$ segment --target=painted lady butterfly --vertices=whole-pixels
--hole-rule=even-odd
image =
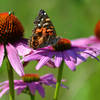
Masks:
[[[56,34],[56,32],[52,23],[46,12],[44,10],[40,10],[40,11],[34,22],[35,26],[35,27],[32,31],[32,35],[30,40],[29,41],[30,47],[32,47],[34,49],[40,48],[50,45],[55,45],[60,38],[61,37],[57,37]]]

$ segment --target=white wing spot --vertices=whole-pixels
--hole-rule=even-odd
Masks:
[[[46,15],[46,12],[43,14]]]
[[[38,26],[41,26],[41,24],[38,24]]]
[[[45,20],[43,19],[42,17],[41,21]]]

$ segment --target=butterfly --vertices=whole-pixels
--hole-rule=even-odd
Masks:
[[[30,48],[31,47],[34,49],[42,48],[47,46],[50,45],[55,45],[58,41],[60,38],[61,37],[57,37],[55,29],[50,19],[45,11],[41,9],[39,12],[39,13],[34,22],[34,29],[32,31],[32,35],[29,41]]]

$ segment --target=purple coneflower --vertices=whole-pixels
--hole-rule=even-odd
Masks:
[[[100,21],[97,22],[99,23],[97,23],[95,28],[94,31],[94,36],[91,36],[87,38],[83,38],[77,39],[73,41],[72,40],[72,44],[75,44],[80,43],[81,45],[85,45],[90,47],[95,48],[99,50],[100,50]],[[96,55],[97,57],[100,53],[97,53]]]
[[[29,63],[29,62],[34,60],[39,62],[42,58],[44,56],[37,54],[35,57],[34,54],[36,51],[37,50],[33,50],[29,53],[26,54],[28,55],[24,55],[23,58],[25,57],[25,59],[20,60],[25,62],[23,63],[24,67]],[[49,61],[45,63],[45,66],[47,66],[51,68],[56,68],[55,64],[54,63],[53,59],[50,59]]]
[[[5,55],[6,56],[7,56],[9,60],[10,63],[16,72],[21,76],[25,73],[24,72],[22,64],[20,61],[19,55],[21,56],[25,55],[31,51],[31,49],[28,49],[26,42],[27,40],[23,38],[23,35],[24,29],[21,23],[17,18],[17,17],[13,15],[14,14],[10,12],[8,13],[0,13],[0,66],[1,66]]]
[[[98,46],[100,43],[100,21],[97,22],[99,23],[97,23],[95,28],[94,31],[94,36],[91,36],[87,38],[83,38],[77,39],[72,41],[72,44],[78,44],[78,42],[80,46],[80,44],[83,45],[94,46],[99,49],[100,46]]]
[[[22,80],[14,80],[14,89],[17,90],[17,94],[23,93],[27,93],[30,94],[35,95],[36,89],[42,97],[45,97],[45,92],[43,86],[44,85],[55,87],[56,83],[56,81],[53,74],[48,74],[41,76],[40,76],[37,74],[25,74],[22,76]],[[0,89],[1,93],[0,91],[0,97],[2,97],[8,90],[9,92],[9,81],[5,81],[1,83],[0,84]],[[65,88],[67,87],[61,84],[62,87]]]
[[[95,55],[99,52],[98,50],[91,47],[91,48],[87,46],[81,46],[80,44],[80,46],[76,44],[76,45],[71,44],[71,41],[67,39],[61,38],[56,45],[52,46],[50,46],[43,48],[37,49],[33,54],[25,56],[23,59],[23,61],[27,62],[28,61],[33,59],[34,60],[40,56],[41,56],[41,58],[36,67],[37,71],[38,70],[44,65],[51,59],[53,60],[56,67],[59,67],[60,66],[62,61],[64,60],[66,64],[71,70],[75,70],[76,69],[76,65],[77,65],[81,62],[82,62],[86,61],[87,57],[91,56],[92,57],[97,59],[98,60]]]
[[[54,96],[54,100],[57,100],[59,92],[59,89],[62,77],[64,62],[63,64],[64,60],[66,64],[71,70],[75,70],[76,69],[76,65],[80,64],[81,62],[86,61],[86,59],[90,56],[97,59],[98,60],[95,55],[97,55],[95,54],[99,52],[99,51],[93,48],[91,48],[87,46],[79,46],[78,44],[78,47],[76,43],[76,45],[72,45],[70,40],[62,38],[55,44],[56,45],[46,47],[44,48],[37,49],[33,54],[32,53],[30,58],[30,55],[28,55],[22,59],[27,62],[28,61],[33,57],[35,61],[35,58],[39,58],[37,57],[41,56],[41,58],[36,67],[37,71],[38,70],[43,66],[50,60],[53,59],[54,61],[54,63],[56,67],[61,67],[58,70],[57,82],[55,91]]]
[[[10,96],[10,100],[14,100],[15,99],[14,94],[14,80],[12,66],[13,68],[17,73],[18,74],[21,76],[24,75],[24,71],[22,63],[21,64],[19,55],[22,56],[27,54],[28,51],[28,54],[31,50],[32,49],[28,49],[26,42],[27,40],[23,38],[23,35],[24,29],[21,23],[17,18],[12,12],[8,12],[10,13],[0,13],[0,65],[1,67],[4,58],[6,58],[6,62],[8,74],[9,84],[10,94],[9,98]],[[27,52],[25,51],[24,50],[26,50],[27,48]],[[23,50],[23,53],[22,51]]]

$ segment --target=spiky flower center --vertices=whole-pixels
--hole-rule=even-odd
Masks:
[[[94,32],[95,30],[95,34],[98,39],[100,39],[100,21],[98,21],[98,24],[97,22]]]
[[[53,47],[55,51],[63,51],[71,48],[71,44],[70,40],[63,38],[61,38]]]
[[[15,42],[20,39],[23,35],[24,29],[21,23],[16,17],[16,16],[13,15],[13,13],[0,13],[0,43],[6,43],[10,42],[11,43]]]
[[[26,75],[22,76],[23,81],[26,82],[35,82],[40,80],[40,78],[38,74],[24,74]]]

